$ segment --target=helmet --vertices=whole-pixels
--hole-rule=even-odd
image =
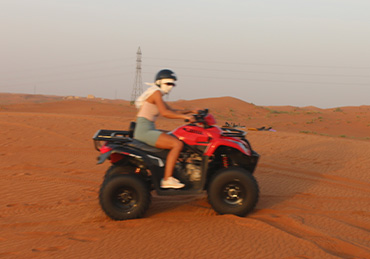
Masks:
[[[160,70],[157,74],[154,81],[160,80],[163,79],[170,79],[177,80],[176,74],[172,71],[168,69],[162,69],[164,70]]]

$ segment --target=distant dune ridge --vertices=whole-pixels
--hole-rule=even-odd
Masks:
[[[220,127],[226,122],[244,125],[248,128],[271,127],[277,130],[295,133],[301,133],[348,138],[363,139],[370,140],[370,106],[344,107],[325,109],[321,109],[313,106],[305,107],[283,106],[259,106],[231,97],[220,97],[214,98],[191,100],[181,100],[169,103],[175,108],[208,108],[215,116]],[[133,120],[135,119],[136,109],[129,101],[121,100],[113,100],[98,98],[81,97],[77,99],[65,99],[65,97],[55,96],[32,95],[20,94],[0,94],[0,109],[3,111],[22,111],[48,113],[59,113],[89,115],[99,115],[104,116],[108,115],[129,117]],[[169,125],[174,121],[166,122],[166,119],[160,119],[159,124]]]
[[[144,218],[121,222],[115,222],[106,217],[99,207],[97,195],[104,173],[110,164],[96,165],[97,153],[94,149],[91,137],[100,128],[127,129],[129,122],[135,119],[136,110],[128,101],[93,98],[83,98],[67,100],[59,96],[0,94],[0,170],[1,174],[0,233],[0,258],[29,258],[33,257],[56,258],[128,258],[299,258],[370,258],[370,106],[344,107],[321,109],[314,107],[271,106],[257,106],[232,97],[226,97],[169,102],[175,108],[209,108],[216,118],[220,126],[226,122],[244,125],[252,145],[261,156],[255,175],[260,185],[261,197],[254,212],[244,218],[228,215],[217,215],[208,204],[206,195],[177,197],[164,197],[153,195],[152,204]],[[158,128],[171,130],[185,122],[160,118],[157,123]],[[277,132],[252,130],[263,126],[272,128]]]

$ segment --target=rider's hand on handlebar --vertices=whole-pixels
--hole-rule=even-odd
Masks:
[[[197,113],[202,109],[196,108],[192,110],[191,113],[195,114],[199,114]]]
[[[186,122],[190,122],[191,123],[196,122],[196,120],[194,116],[184,116],[186,117],[185,120]]]

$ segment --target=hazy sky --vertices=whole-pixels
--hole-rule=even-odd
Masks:
[[[142,52],[142,82],[152,82],[157,71],[163,68],[171,68],[178,74],[178,85],[171,93],[168,100],[191,99],[226,96],[232,96],[257,105],[283,105],[304,106],[313,105],[323,108],[345,106],[370,105],[370,0],[188,0],[184,1],[150,0],[0,0],[0,92],[85,96],[89,94],[105,98],[130,100],[135,78],[136,62],[136,51],[140,45]]]

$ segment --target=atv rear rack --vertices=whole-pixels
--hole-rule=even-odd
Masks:
[[[102,141],[107,142],[122,144],[124,143],[131,142],[132,140],[132,132],[130,131],[112,130],[108,130],[102,129],[97,131],[93,137],[95,147],[99,152],[102,145],[101,143]]]
[[[246,132],[244,131],[233,128],[221,128],[222,131],[223,129],[222,136],[231,137],[235,137],[244,138],[246,136]]]

